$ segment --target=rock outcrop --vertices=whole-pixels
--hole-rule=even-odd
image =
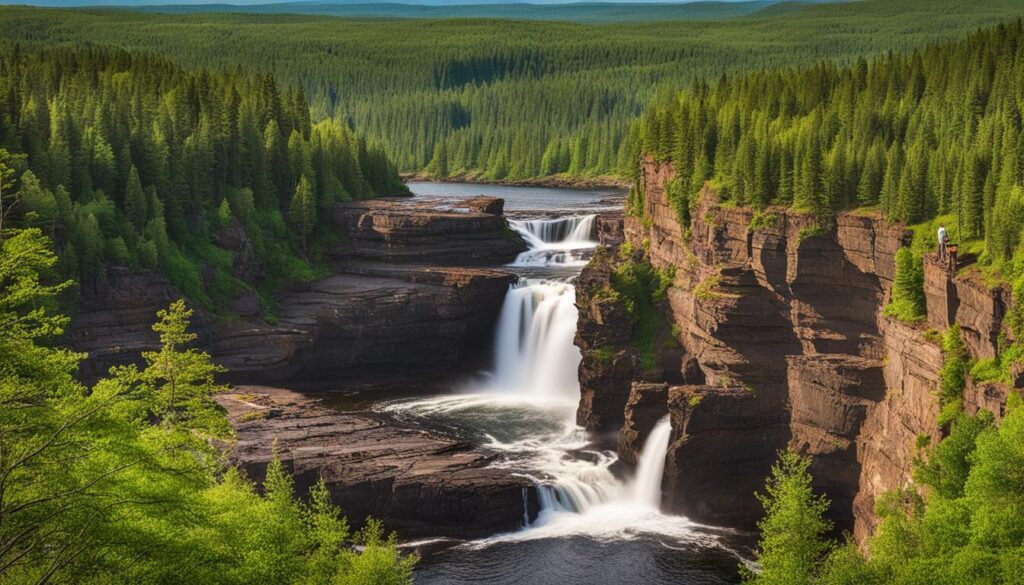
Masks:
[[[674,429],[666,466],[666,504],[696,520],[748,528],[764,513],[752,494],[761,488],[778,450],[791,448],[810,456],[817,487],[832,499],[831,516],[839,528],[863,539],[877,524],[873,506],[882,493],[908,485],[920,437],[940,437],[936,389],[944,358],[936,336],[925,331],[959,323],[973,357],[996,356],[1012,298],[1004,287],[990,288],[971,268],[952,275],[934,259],[925,259],[927,325],[907,325],[882,314],[895,276],[895,253],[911,239],[907,227],[887,222],[876,213],[847,212],[825,221],[780,207],[760,211],[719,205],[713,189],[704,188],[690,212],[692,224],[685,233],[666,195],[666,185],[676,177],[672,165],[646,161],[642,173],[643,217],[625,217],[625,241],[635,249],[647,248],[647,257],[655,268],[675,270],[664,313],[683,349],[676,368],[662,367],[661,378],[622,366],[614,356],[630,356],[631,341],[620,336],[623,325],[610,299],[608,274],[615,270],[618,253],[599,253],[580,277],[578,305],[582,308],[577,343],[582,350],[580,422],[600,430],[619,419],[620,455],[626,461],[634,460],[648,421],[668,411]],[[964,398],[968,413],[984,407],[999,414],[1009,389],[998,384],[968,385]],[[668,387],[667,403],[662,402],[654,388]]]
[[[277,305],[278,320],[272,325],[259,320],[241,321],[216,327],[210,335],[209,348],[216,361],[228,369],[225,380],[238,383],[288,383],[332,387],[387,383],[421,384],[440,380],[465,367],[489,342],[505,293],[515,277],[505,272],[490,269],[365,265],[348,265],[345,272],[313,283],[306,290],[285,295]]]
[[[307,396],[273,387],[237,387],[232,393],[217,396],[218,402],[227,409],[237,437],[229,452],[229,458],[255,481],[262,481],[275,450],[282,464],[294,477],[297,494],[303,494],[322,477],[335,504],[341,507],[350,521],[361,525],[369,516],[383,521],[386,528],[399,531],[404,538],[423,536],[477,537],[520,528],[525,515],[536,517],[538,503],[531,481],[512,472],[489,466],[494,456],[476,450],[466,443],[402,425],[381,413],[339,412],[325,407]]]
[[[228,371],[226,382],[315,383],[321,386],[406,382],[427,383],[477,365],[472,359],[488,342],[506,290],[515,277],[502,271],[478,267],[510,263],[525,246],[501,215],[503,200],[484,197],[468,201],[469,213],[434,208],[413,199],[373,200],[341,204],[332,211],[332,219],[344,238],[337,252],[336,274],[316,282],[296,285],[278,299],[273,324],[262,320],[258,297],[249,292],[230,302],[236,318],[218,321],[198,310],[193,323],[202,344]],[[114,365],[140,361],[141,352],[156,348],[157,338],[151,329],[157,311],[182,295],[162,276],[152,272],[132,273],[126,269],[111,268],[106,279],[82,291],[80,304],[67,336],[72,347],[89,355],[81,367],[84,378],[95,379]],[[249,240],[242,228],[232,224],[218,234],[215,242],[235,254],[234,271],[239,278],[256,277],[261,273]]]
[[[527,248],[520,236],[508,228],[507,222],[498,210],[503,209],[501,199],[477,197],[468,202],[471,212],[439,209],[407,199],[379,199],[358,201],[336,205],[331,211],[331,222],[345,235],[345,240],[333,254],[339,260],[359,259],[375,261],[457,266],[495,266],[507,263]]]
[[[80,376],[86,380],[94,380],[106,374],[112,366],[138,363],[142,352],[157,349],[159,339],[152,328],[157,312],[182,296],[165,277],[157,273],[148,271],[136,273],[121,267],[112,267],[107,270],[105,278],[85,286],[80,292],[80,300],[66,334],[66,340],[75,351],[85,353],[87,358],[80,363]],[[203,338],[207,337],[211,319],[200,310],[193,318],[193,327]]]

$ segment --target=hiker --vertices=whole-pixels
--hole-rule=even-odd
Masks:
[[[947,251],[946,247],[948,242],[948,238],[946,229],[944,223],[940,223],[937,234],[938,238],[938,244],[939,256],[941,260],[945,260],[947,257]]]

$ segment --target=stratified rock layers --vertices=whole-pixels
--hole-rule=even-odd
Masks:
[[[434,380],[452,374],[488,344],[498,312],[513,276],[501,271],[473,266],[496,266],[512,261],[525,247],[500,214],[504,202],[498,198],[473,198],[470,212],[436,210],[412,200],[370,200],[338,205],[332,211],[332,220],[345,239],[336,252],[337,274],[318,281],[295,286],[278,300],[273,324],[261,319],[254,295],[244,295],[231,305],[239,308],[235,320],[221,323],[198,311],[193,323],[202,344],[220,364],[228,367],[227,382],[312,383],[335,388],[360,383]],[[70,345],[88,356],[81,367],[86,378],[97,378],[114,365],[138,361],[142,351],[154,349],[158,341],[151,329],[157,311],[181,296],[163,276],[149,272],[134,274],[124,269],[111,269],[105,282],[85,290],[68,335]],[[222,239],[244,252],[244,234],[234,230]],[[239,269],[251,274],[251,259]]]
[[[494,456],[481,453],[467,443],[398,424],[385,415],[376,413],[342,412],[326,408],[308,396],[276,388],[243,386],[216,398],[227,410],[238,437],[228,452],[230,460],[259,482],[265,477],[267,465],[275,455],[295,478],[297,492],[303,494],[322,478],[333,500],[352,522],[361,523],[369,516],[383,521],[388,529],[398,530],[403,537],[438,536],[476,537],[520,528],[526,511],[535,516],[538,502],[529,480],[510,471],[487,466]]]
[[[580,423],[607,432],[606,421],[625,421],[618,425],[620,456],[631,462],[649,430],[648,421],[669,412],[673,427],[665,478],[667,506],[700,521],[750,528],[763,512],[753,493],[760,490],[778,450],[791,448],[810,456],[817,487],[832,499],[830,514],[838,527],[862,538],[877,526],[873,503],[885,492],[908,485],[919,436],[940,437],[936,389],[943,360],[940,344],[922,326],[907,325],[882,315],[894,277],[894,253],[909,241],[910,231],[873,213],[842,213],[827,222],[780,207],[760,211],[719,205],[714,191],[706,187],[691,210],[691,230],[684,232],[666,194],[666,185],[675,178],[672,165],[645,161],[641,182],[643,217],[625,218],[625,241],[635,249],[645,249],[653,267],[675,270],[663,315],[683,349],[678,370],[664,369],[661,379],[622,365],[619,357],[636,355],[629,322],[609,291],[618,253],[598,253],[580,278],[578,303],[581,317],[577,342],[582,351]],[[989,290],[970,270],[954,277],[932,259],[926,259],[926,292],[929,325],[940,329],[958,321],[974,357],[995,356],[1011,295],[1004,289]],[[996,384],[969,385],[964,401],[968,411],[986,408],[1000,412],[1008,389]]]

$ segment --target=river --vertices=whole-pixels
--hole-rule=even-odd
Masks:
[[[648,439],[634,474],[623,478],[613,473],[616,454],[595,446],[585,430],[574,423],[580,393],[577,372],[581,357],[573,342],[577,318],[573,281],[597,245],[593,238],[594,213],[623,195],[614,191],[433,183],[413,183],[409,186],[419,197],[449,199],[483,194],[505,198],[511,225],[531,247],[507,268],[520,275],[520,281],[510,288],[498,321],[492,370],[444,395],[379,402],[374,407],[398,418],[463,438],[501,454],[496,463],[532,479],[537,487],[541,508],[538,518],[525,518],[521,530],[470,542],[442,540],[418,547],[423,557],[416,571],[417,585],[490,584],[550,584],[555,585],[736,583],[742,558],[750,555],[750,536],[696,524],[660,510],[662,476],[671,430],[667,420],[660,421]]]

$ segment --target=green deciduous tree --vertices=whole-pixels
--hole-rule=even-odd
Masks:
[[[808,471],[810,460],[788,450],[782,454],[778,462],[774,465],[766,486],[766,493],[757,495],[765,508],[766,516],[758,524],[761,534],[759,545],[760,572],[747,575],[745,582],[760,585],[799,585],[813,583],[823,560],[831,545],[824,537],[833,525],[823,517],[830,504],[825,497],[815,494],[811,486],[812,479]]]

